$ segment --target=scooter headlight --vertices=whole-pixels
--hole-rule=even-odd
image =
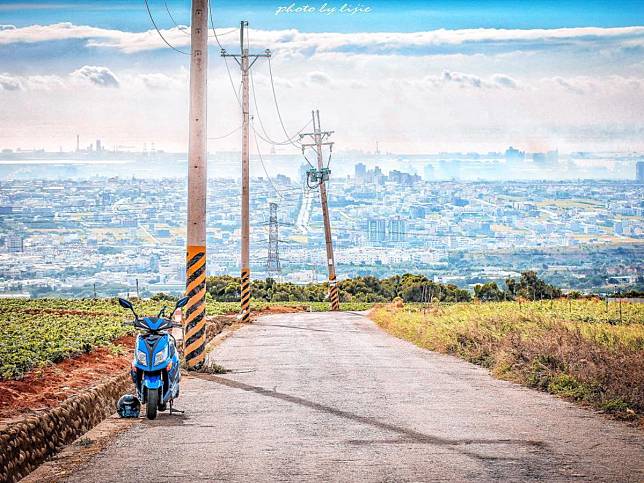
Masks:
[[[147,357],[146,353],[140,350],[137,350],[136,353],[136,358],[139,363],[143,365],[147,365]]]
[[[166,360],[168,356],[168,348],[167,346],[163,348],[163,349],[156,353],[154,360],[154,366],[160,364]]]

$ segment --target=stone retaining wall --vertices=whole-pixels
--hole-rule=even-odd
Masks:
[[[0,482],[15,482],[26,476],[46,459],[54,454],[63,446],[70,443],[96,425],[115,411],[116,403],[122,394],[133,391],[133,386],[128,372],[100,385],[84,391],[67,399],[57,407],[8,425],[0,430]]]
[[[118,399],[125,393],[135,393],[129,371],[102,384],[84,391],[67,399],[57,407],[0,428],[0,482],[15,482],[25,477],[49,457],[57,453],[60,449],[88,431],[115,412]],[[232,323],[233,316],[218,316],[216,317],[207,317],[206,336],[208,341],[221,332],[224,327]]]

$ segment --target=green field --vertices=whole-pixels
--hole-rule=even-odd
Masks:
[[[132,331],[132,328],[124,326],[122,322],[131,318],[131,313],[121,308],[116,299],[0,299],[0,379],[10,379],[19,378],[31,369],[89,351],[96,347],[109,345],[113,340]],[[294,302],[276,303],[259,302],[251,304],[254,311],[277,305],[302,308],[303,310],[322,311],[328,310],[329,303],[323,302]],[[239,302],[218,302],[208,301],[206,312],[208,316],[212,316],[236,313],[239,309]],[[138,315],[156,315],[164,305],[172,306],[172,302],[144,301],[134,301]],[[345,303],[340,305],[342,310],[365,310],[373,304],[363,303]]]
[[[644,414],[644,304],[621,303],[611,302],[607,308],[606,303],[596,300],[557,300],[538,302],[504,302],[445,304],[425,307],[387,305],[375,309],[371,315],[374,321],[393,335],[410,341],[423,348],[455,355],[490,369],[495,376],[576,400],[625,418],[638,418]]]

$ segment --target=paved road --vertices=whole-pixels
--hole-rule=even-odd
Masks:
[[[184,417],[164,415],[152,422],[141,420],[71,477],[70,481],[188,481],[211,480],[252,481],[528,481],[533,480],[556,481],[643,481],[644,441],[642,433],[545,394],[491,378],[486,371],[458,359],[426,351],[385,334],[369,320],[357,314],[306,314],[267,315],[251,326],[243,327],[214,351],[214,358],[232,373],[206,379],[188,378],[179,405],[187,411]]]

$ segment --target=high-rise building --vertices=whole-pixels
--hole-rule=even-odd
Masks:
[[[525,152],[521,151],[510,146],[506,151],[505,154],[505,158],[507,162],[518,161],[523,161],[525,158]]]
[[[386,239],[386,225],[385,220],[381,219],[368,219],[368,238],[369,242],[374,243],[383,243]]]
[[[638,161],[636,164],[636,181],[640,183],[644,183],[644,161]]]
[[[362,163],[357,163],[355,166],[355,178],[356,182],[363,182],[365,181],[366,173],[367,173],[366,166]]]
[[[102,151],[102,146],[101,141],[102,140],[98,139],[96,141],[96,151],[97,153]]]
[[[309,168],[309,164],[301,164],[298,170],[298,175],[300,182],[301,183],[305,183],[307,179],[307,173]]]
[[[388,237],[389,241],[394,242],[404,242],[406,238],[406,221],[401,218],[393,218],[388,221]]]
[[[430,164],[426,164],[424,167],[424,180],[427,181],[433,180],[435,177],[434,166]]]
[[[6,245],[8,253],[20,253],[24,251],[24,246],[22,237],[18,235],[11,235],[6,238]]]
[[[411,206],[410,209],[410,214],[411,218],[418,219],[424,219],[426,214],[426,209],[422,206]]]
[[[150,255],[149,264],[149,268],[151,272],[156,273],[160,270],[160,259],[159,255],[155,254]]]

